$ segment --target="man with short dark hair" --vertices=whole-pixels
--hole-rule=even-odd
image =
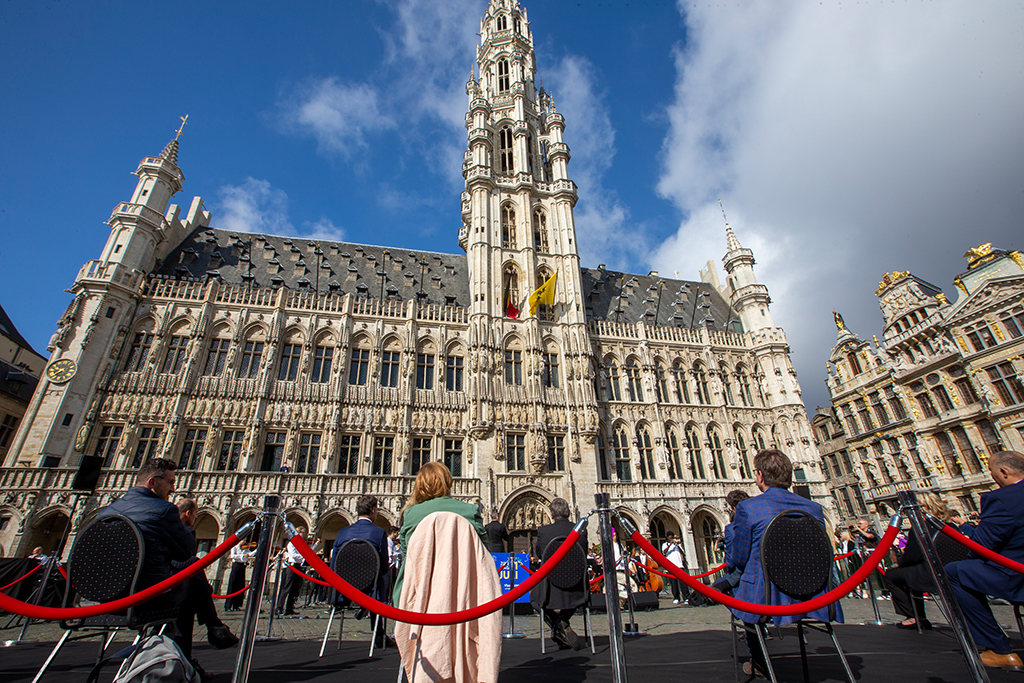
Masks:
[[[126,517],[136,524],[143,538],[145,552],[137,589],[147,588],[171,576],[194,559],[196,550],[195,536],[182,522],[179,508],[167,500],[175,489],[175,462],[162,458],[152,458],[143,463],[138,472],[136,482],[123,496],[98,512],[97,519],[117,514]],[[193,620],[197,617],[207,628],[210,643],[219,648],[229,647],[237,643],[237,639],[217,617],[215,610],[211,618],[205,611],[197,614],[197,610],[209,597],[210,588],[204,574],[200,573],[145,604],[156,611],[175,605],[179,606],[178,625],[179,636],[175,638],[185,655],[191,658]]]
[[[536,586],[531,593],[531,604],[542,610],[543,618],[550,625],[553,640],[563,649],[571,648],[578,651],[582,645],[580,638],[571,627],[570,620],[577,608],[585,603],[590,596],[585,572],[577,585],[567,589],[555,587],[546,579]],[[541,526],[537,529],[536,554],[538,558],[543,558],[546,550],[553,541],[568,536],[575,526],[569,521],[570,509],[567,501],[561,498],[554,498],[549,505],[549,511],[553,520],[551,524]],[[587,553],[587,537],[584,529],[577,543],[585,558]]]
[[[742,571],[740,582],[735,591],[738,600],[765,605],[765,584],[761,562],[760,549],[763,534],[768,525],[778,514],[790,510],[804,511],[824,524],[824,515],[821,505],[790,492],[793,467],[789,458],[778,449],[760,450],[754,458],[755,479],[760,495],[738,502],[732,526],[732,534],[726,546],[726,565]],[[751,630],[745,630],[745,637],[752,659],[744,664],[744,670],[749,676],[755,669],[765,672],[767,667],[758,639]],[[799,602],[783,594],[772,585],[769,604],[782,605]],[[750,627],[754,627],[762,616],[733,609],[734,615]],[[809,614],[811,618],[828,621],[828,607]],[[792,623],[807,615],[774,618],[778,624]],[[842,623],[842,610],[837,602],[835,621]]]
[[[497,513],[495,513],[491,522],[483,527],[487,537],[487,548],[489,552],[495,553],[506,552],[506,545],[509,539],[509,535],[506,527],[499,519]]]
[[[387,579],[389,564],[387,537],[386,531],[375,523],[379,506],[378,499],[372,495],[364,495],[357,500],[356,511],[359,516],[356,522],[340,531],[335,541],[332,556],[332,568],[335,554],[345,543],[354,539],[362,539],[367,541],[377,550],[379,559],[379,574],[376,590],[371,597],[385,602],[385,592],[388,587]],[[386,635],[386,620],[381,617],[376,634],[377,646],[382,646],[386,639],[390,645],[394,641]],[[359,610],[365,615],[365,610]],[[342,599],[339,593],[338,599]]]
[[[945,568],[952,588],[956,595],[977,646],[983,649],[980,656],[986,666],[1016,668],[1024,666],[1020,657],[1012,652],[1008,638],[995,620],[986,596],[1002,598],[1015,602],[1024,602],[1024,575],[972,555],[969,559],[948,564]],[[1024,562],[1024,455],[1013,451],[1003,451],[992,455],[988,462],[989,473],[999,488],[980,495],[981,514],[979,523],[971,536],[972,540],[987,548],[1018,562]]]

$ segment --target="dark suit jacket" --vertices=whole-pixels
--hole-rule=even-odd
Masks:
[[[1024,480],[980,495],[981,513],[980,521],[971,538],[976,542],[1017,562],[1024,562]],[[1024,575],[990,562],[973,557],[957,563],[961,583],[966,587],[990,595],[1014,601],[1024,601]]]
[[[589,588],[584,574],[578,585],[569,590],[560,589],[550,585],[546,579],[531,591],[531,603],[540,608],[559,610],[577,608],[588,600]],[[537,533],[535,556],[542,559],[546,548],[551,541],[558,538],[567,536],[574,529],[574,524],[566,519],[560,519],[550,524],[539,527]],[[577,542],[586,557],[588,547],[586,530],[584,530]]]
[[[489,552],[506,552],[506,543],[509,537],[507,529],[500,521],[495,520],[484,526],[487,537],[486,545]]]
[[[353,524],[344,528],[339,532],[334,544],[332,554],[332,567],[335,554],[344,543],[353,539],[364,539],[368,541],[377,549],[380,563],[379,577],[377,583],[377,590],[372,597],[383,601],[387,582],[386,577],[388,572],[389,562],[386,532],[368,519],[360,518]]]
[[[822,506],[782,488],[770,487],[760,495],[741,501],[737,507],[732,527],[732,537],[726,547],[726,562],[728,567],[742,569],[742,576],[734,594],[737,599],[758,604],[765,604],[765,583],[760,554],[761,543],[764,531],[775,516],[782,512],[793,509],[808,512],[817,520],[824,522]],[[772,585],[769,603],[777,605],[793,604],[799,602],[783,594]],[[753,623],[760,619],[760,615],[732,610],[735,615],[744,622]],[[827,621],[828,609],[824,608],[810,614],[811,618]],[[796,622],[801,616],[788,617],[775,617],[776,622],[784,624]],[[842,623],[842,610],[836,603],[836,621]]]
[[[122,497],[97,513],[97,519],[118,513],[131,520],[139,527],[145,546],[145,555],[138,585],[142,589],[170,577],[174,573],[172,561],[182,562],[196,555],[196,542],[194,533],[181,522],[178,509],[174,504],[162,499],[145,487],[133,486]]]

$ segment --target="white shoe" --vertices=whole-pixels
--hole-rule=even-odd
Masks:
[[[678,599],[674,599],[673,602],[673,604],[679,604],[680,601]]]

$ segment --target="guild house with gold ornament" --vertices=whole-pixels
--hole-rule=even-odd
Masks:
[[[461,227],[451,231],[452,253],[225,231],[197,196],[185,210],[170,201],[184,187],[187,137],[140,161],[134,192],[113,206],[106,246],[80,268],[48,349],[52,356],[0,472],[0,513],[13,521],[0,537],[5,553],[54,542],[74,509],[72,532],[132,484],[137,466],[151,456],[178,462],[178,495],[195,497],[200,507],[196,529],[201,548],[209,548],[256,515],[266,494],[279,494],[287,519],[328,543],[355,518],[358,497],[369,492],[381,500],[379,524],[395,525],[422,463],[442,460],[455,476],[453,495],[504,521],[517,549],[526,549],[555,496],[586,515],[597,492],[607,492],[620,513],[660,542],[670,530],[683,537],[690,568],[718,564],[718,540],[728,519],[724,498],[735,487],[755,492],[751,460],[758,449],[777,445],[795,460],[795,490],[832,508],[784,331],[773,323],[768,289],[755,278],[754,256],[725,225],[724,284],[711,261],[695,282],[581,265],[574,215],[578,191],[569,171],[571,127],[537,79],[532,27],[518,1],[492,0],[481,22],[475,73],[468,82]],[[101,466],[97,487],[76,506],[72,483],[82,456],[94,456]]]
[[[996,249],[985,243],[964,253],[968,269],[953,279],[955,298],[952,302],[939,288],[908,272],[886,273],[876,292],[884,323],[881,335],[865,341],[846,326],[840,313],[835,315],[838,338],[829,358],[827,384],[831,397],[834,422],[815,417],[819,444],[829,452],[823,454],[825,468],[837,494],[838,509],[846,520],[861,513],[845,504],[843,489],[862,490],[865,504],[884,517],[896,507],[896,491],[912,487],[937,492],[950,504],[965,513],[978,512],[980,494],[994,487],[986,467],[989,455],[1004,449],[1024,451],[1024,359],[1024,271],[1021,252]],[[834,448],[834,439],[842,433],[846,448]],[[857,484],[846,480],[850,474],[856,475]]]

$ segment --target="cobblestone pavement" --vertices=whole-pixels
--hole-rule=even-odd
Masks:
[[[673,605],[669,594],[661,595],[660,609],[636,613],[635,619],[640,631],[652,635],[729,629],[729,611],[719,606],[695,608],[684,605]],[[298,617],[274,618],[271,635],[290,640],[318,640],[322,638],[327,625],[330,608],[310,605],[297,607]],[[868,600],[847,598],[841,602],[847,624],[856,624],[874,620],[874,615]],[[350,609],[344,622],[345,640],[368,640],[371,623],[370,618],[355,620]],[[30,625],[26,639],[38,641],[56,641],[62,632],[57,624],[36,622]],[[535,614],[517,613],[515,621],[516,631],[523,633],[526,638],[537,638],[539,634],[539,619]],[[1016,638],[1016,625],[1010,606],[994,605],[993,609],[997,619],[1011,637]],[[217,601],[222,619],[236,635],[241,631],[242,612],[225,612],[221,609],[222,601]],[[16,640],[20,632],[20,624],[9,625],[9,618],[5,616],[0,621],[0,640]],[[881,599],[877,602],[882,621],[893,622],[898,621],[890,601]],[[606,613],[594,613],[591,618],[595,632],[602,635],[609,631]],[[928,619],[937,624],[946,624],[945,619],[935,603],[927,602]],[[258,625],[258,635],[267,635],[267,605],[266,601]],[[578,614],[573,620],[574,629],[583,634],[582,614]],[[197,625],[195,632],[197,640],[205,638],[205,629]],[[133,635],[124,631],[116,640],[129,640]],[[504,630],[509,631],[509,621],[506,611]],[[628,622],[628,613],[623,613],[623,622]],[[335,620],[334,630],[336,638],[337,624]],[[393,628],[393,624],[389,624],[389,633]],[[529,608],[521,605],[520,610]]]

